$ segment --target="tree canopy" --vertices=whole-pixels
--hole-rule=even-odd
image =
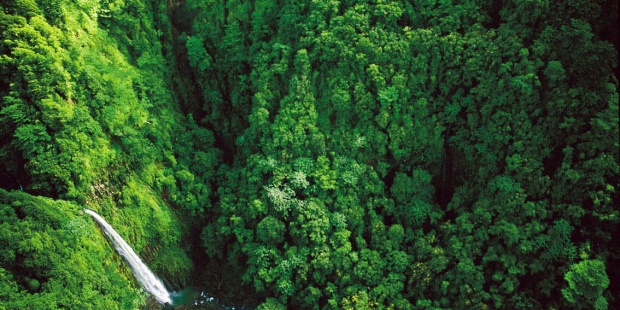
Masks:
[[[251,1],[112,1],[20,0],[3,2],[0,11],[0,161],[0,192],[2,243],[6,249],[0,261],[0,308],[18,308],[21,302],[33,307],[67,290],[66,300],[48,307],[136,308],[144,302],[102,241],[81,236],[96,232],[80,215],[81,206],[94,209],[111,219],[168,284],[182,286],[192,281],[223,298],[242,303],[238,293],[251,291],[249,303],[261,309],[462,309],[476,308],[561,309],[606,308],[618,302],[620,250],[615,239],[620,231],[619,168],[620,159],[617,64],[617,1],[479,1],[475,0]],[[87,268],[87,263],[97,268],[60,276],[55,270]],[[91,278],[94,272],[110,274],[98,283]],[[100,295],[90,301],[78,298],[79,294]],[[70,227],[78,225],[83,232],[76,238]],[[81,262],[62,261],[68,255]]]

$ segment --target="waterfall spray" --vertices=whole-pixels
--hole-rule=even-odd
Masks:
[[[85,209],[84,211],[92,216],[98,223],[113,244],[117,252],[124,258],[133,274],[137,280],[143,287],[148,292],[154,296],[161,304],[171,304],[171,299],[170,294],[165,287],[162,281],[155,276],[149,268],[145,265],[134,251],[110,225],[99,215],[93,211]]]

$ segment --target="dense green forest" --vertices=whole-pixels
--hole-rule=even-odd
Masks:
[[[141,309],[154,307],[96,225],[81,209],[93,209],[105,217],[174,291],[193,284],[230,303],[268,309],[614,309],[620,298],[620,270],[619,126],[617,50],[618,0],[305,0],[166,0],[0,0],[0,309]]]

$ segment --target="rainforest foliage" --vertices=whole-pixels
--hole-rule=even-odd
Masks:
[[[1,214],[0,308],[18,308],[19,302],[50,308],[137,308],[143,299],[125,271],[80,209],[84,206],[101,212],[168,282],[188,282],[190,270],[204,275],[213,293],[238,295],[251,289],[260,309],[470,309],[487,308],[542,309],[606,309],[620,297],[619,269],[620,251],[618,85],[614,72],[617,65],[617,1],[480,0],[342,1],[189,0],[183,1],[93,0],[3,0],[0,12],[0,162],[0,187]],[[42,301],[62,295],[67,300],[53,304]]]
[[[0,191],[0,249],[0,309],[135,309],[144,303],[144,294],[138,294],[139,286],[90,217],[81,212],[83,208],[93,209],[103,215],[169,285],[183,285],[190,281],[192,268],[189,235],[193,220],[189,214],[208,204],[209,183],[196,176],[196,185],[185,189],[186,166],[207,176],[219,155],[215,149],[206,150],[213,139],[209,132],[188,121],[177,109],[169,65],[163,51],[164,37],[171,37],[155,29],[156,13],[165,18],[165,7],[156,7],[155,2],[43,1],[1,1],[0,18],[0,163],[0,186],[12,192]],[[32,196],[45,196],[58,201],[54,202]]]

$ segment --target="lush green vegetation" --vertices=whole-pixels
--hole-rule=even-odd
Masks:
[[[46,307],[138,307],[142,299],[102,238],[90,223],[79,214],[83,205],[101,212],[169,283],[188,283],[192,269],[203,274],[211,291],[222,296],[252,289],[260,309],[321,308],[475,309],[480,308],[557,309],[606,309],[620,297],[620,271],[611,267],[620,263],[619,173],[618,80],[613,76],[618,52],[611,43],[617,23],[617,0],[391,1],[260,1],[113,1],[21,0],[2,2],[0,13],[0,132],[1,188],[14,190],[0,192],[3,255],[0,259],[0,308],[19,308],[17,302],[34,305],[67,290],[66,300]],[[87,268],[91,269],[60,276],[57,270]],[[100,283],[93,283],[92,274],[104,274]]]
[[[48,198],[35,197],[19,192],[8,193],[0,188],[0,204],[2,220],[0,227],[0,240],[2,247],[0,274],[0,309],[57,309],[61,308],[86,309],[134,309],[143,303],[144,295],[130,283],[131,275],[118,268],[122,263],[104,238],[90,222],[88,218],[78,215],[80,207],[75,204],[62,201],[54,201]]]
[[[102,214],[169,285],[184,285],[191,280],[192,268],[190,231],[197,221],[190,216],[209,205],[210,183],[204,180],[214,169],[218,152],[209,148],[213,139],[209,132],[188,121],[179,111],[172,86],[171,69],[163,53],[164,34],[155,28],[155,14],[166,9],[142,1],[109,3],[94,1],[3,1],[0,13],[1,52],[0,63],[0,135],[1,187],[15,191],[3,195],[3,212],[0,221],[3,225],[2,248],[13,253],[1,259],[3,285],[7,280],[7,294],[27,305],[30,296],[47,293],[60,294],[64,284],[72,292],[62,304],[32,305],[32,310],[58,307],[84,309],[92,294],[101,294],[106,306],[93,299],[92,309],[128,309],[132,303],[139,304],[142,298],[133,291],[117,294],[128,287],[131,276],[126,269],[120,271],[110,260],[109,247],[93,221],[87,216],[81,239],[71,240],[61,228],[78,216],[83,217],[82,208],[90,208]],[[58,279],[44,270],[37,272],[39,265],[21,266],[18,262],[26,255],[31,236],[19,229],[23,226],[66,248],[56,254],[58,248],[41,246],[31,250],[38,256],[49,254],[49,268],[61,270],[68,264],[85,269],[84,273],[74,273],[71,278]],[[43,217],[14,216],[21,212],[13,201],[32,200],[25,193],[70,201],[75,204],[60,203],[56,206],[47,201],[30,212],[36,213],[50,205],[57,209],[57,224],[50,226]],[[97,241],[91,257],[79,258],[89,253],[83,240]],[[194,166],[195,182],[188,182],[187,166]],[[98,271],[103,282],[95,284],[90,270]],[[65,259],[75,256],[86,263],[75,264]],[[79,290],[89,280],[94,288]],[[26,309],[8,302],[6,308]],[[30,279],[41,284],[35,287],[28,286]],[[4,235],[8,228],[15,230],[14,234]],[[52,288],[44,283],[57,283]]]

